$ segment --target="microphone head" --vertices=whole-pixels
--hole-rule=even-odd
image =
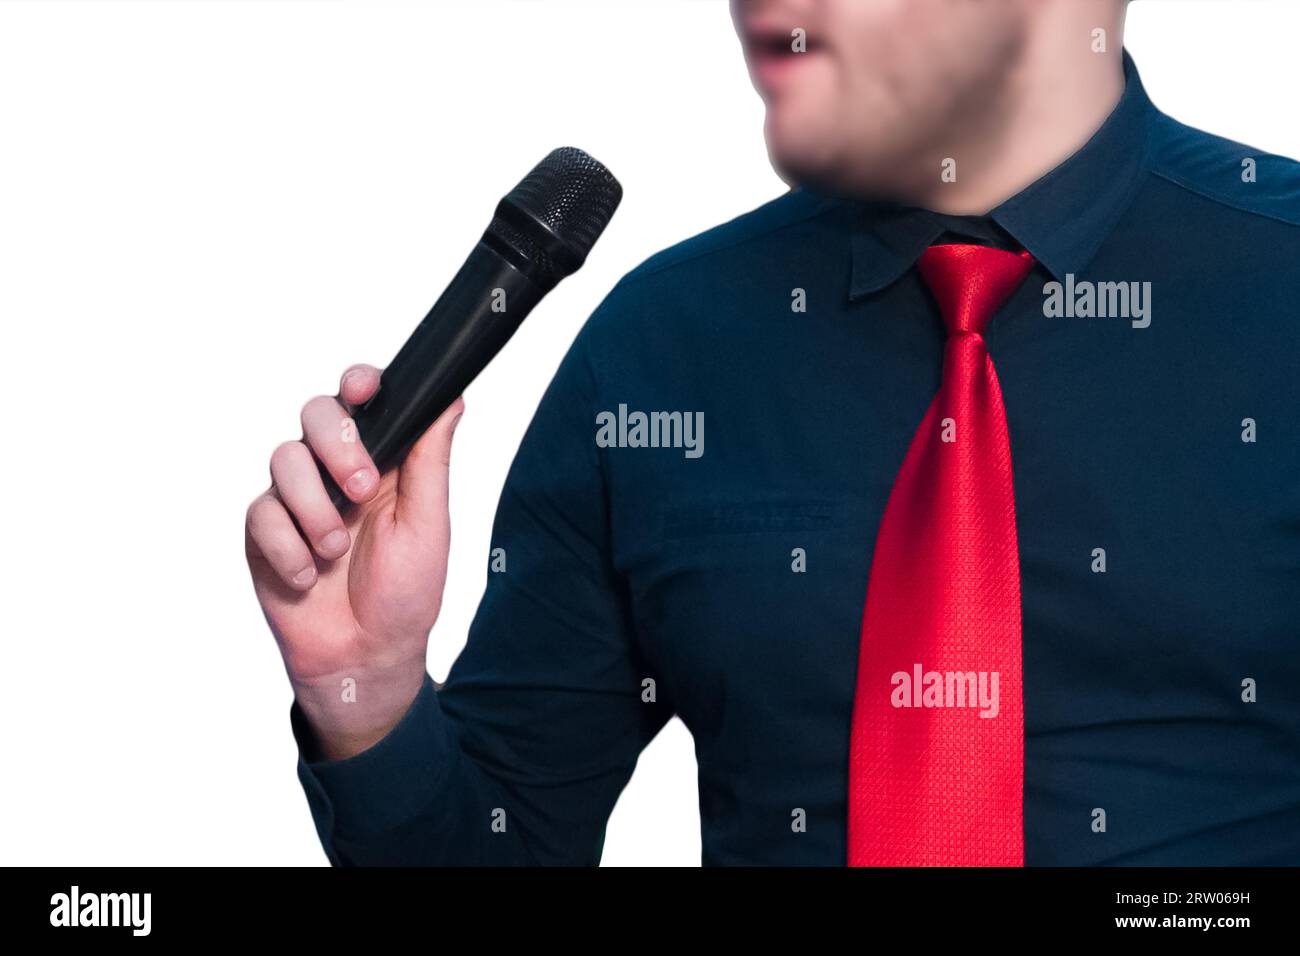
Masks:
[[[505,244],[512,258],[521,257],[528,272],[542,285],[552,285],[578,269],[610,220],[622,197],[621,185],[606,167],[582,150],[574,147],[561,147],[552,151],[528,173],[520,183],[501,200],[487,232],[489,237]]]

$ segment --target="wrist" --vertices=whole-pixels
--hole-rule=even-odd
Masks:
[[[375,745],[393,729],[409,709],[418,694],[426,676],[426,664],[422,656],[381,668],[360,667],[305,679],[291,679],[296,701],[314,735],[315,759],[338,760],[357,755]]]

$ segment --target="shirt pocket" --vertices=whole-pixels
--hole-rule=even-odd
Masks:
[[[659,665],[689,727],[704,739],[711,730],[734,720],[749,740],[792,734],[792,721],[820,728],[839,719],[851,695],[872,537],[863,501],[851,495],[777,491],[665,503],[660,505],[660,541],[632,583],[637,631],[652,661]],[[788,745],[799,752],[796,732]]]

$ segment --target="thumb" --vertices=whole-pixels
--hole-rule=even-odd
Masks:
[[[464,397],[458,397],[415,443],[400,467],[398,474],[395,516],[398,523],[420,528],[439,528],[448,521],[449,462],[454,431],[464,411]]]

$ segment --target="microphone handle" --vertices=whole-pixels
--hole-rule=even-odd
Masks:
[[[451,282],[383,373],[379,390],[367,403],[353,410],[354,439],[362,442],[382,474],[400,463],[417,439],[465,389],[497,354],[548,289],[542,287],[481,239]],[[330,499],[343,514],[351,505],[350,500],[318,462]]]

